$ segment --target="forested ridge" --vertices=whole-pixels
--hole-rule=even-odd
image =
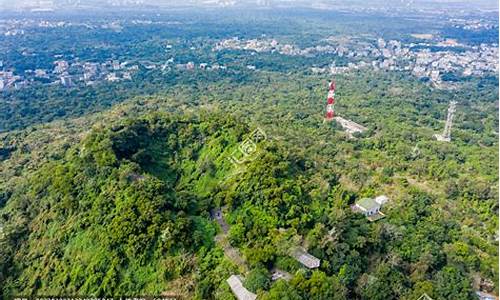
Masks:
[[[346,6],[278,8],[251,7],[142,9],[113,6],[100,10],[72,9],[50,12],[2,12],[0,25],[0,299],[10,300],[18,296],[163,296],[178,299],[235,299],[226,279],[239,274],[245,288],[257,295],[257,300],[400,300],[421,300],[424,294],[435,300],[475,300],[477,290],[499,295],[498,235],[498,100],[498,15],[491,11],[479,11],[477,5],[403,3],[382,11],[369,9],[374,3],[359,0]],[[335,114],[364,126],[368,130],[349,136],[337,122],[324,122],[329,81],[336,80]],[[351,208],[357,201],[387,195],[383,218],[373,222]],[[450,101],[457,101],[450,142],[438,142],[433,135],[442,133]],[[320,260],[319,267],[310,270],[296,260],[296,254],[305,252]],[[272,278],[279,269],[284,279]],[[86,1],[53,1],[67,4]],[[111,1],[118,4],[142,1]]]
[[[151,115],[143,118],[120,122],[111,127],[93,130],[80,144],[67,150],[64,158],[45,164],[21,183],[10,197],[4,216],[13,222],[5,227],[2,243],[7,255],[2,257],[2,284],[5,295],[13,293],[50,295],[56,293],[106,295],[133,291],[158,294],[167,289],[169,280],[191,273],[195,259],[194,254],[200,252],[200,258],[214,251],[213,246],[214,225],[207,219],[207,210],[213,202],[205,194],[211,191],[205,184],[216,178],[208,164],[205,171],[197,166],[212,163],[212,159],[221,156],[221,144],[234,144],[243,131],[241,126],[229,120],[216,119],[200,121]],[[204,182],[203,192],[197,193],[193,187]]]
[[[432,92],[418,82],[388,74],[365,74],[350,78],[337,77],[340,88],[338,111],[369,127],[369,131],[356,139],[348,139],[338,127],[322,123],[322,102],[317,100],[324,94],[324,83],[316,77],[283,76],[270,73],[244,84],[219,81],[211,84],[187,85],[154,96],[132,99],[105,112],[2,134],[2,181],[1,208],[2,236],[1,286],[4,296],[19,294],[79,294],[99,295],[172,293],[190,299],[233,299],[225,280],[232,274],[244,273],[245,285],[264,299],[415,299],[426,293],[434,299],[473,299],[473,279],[479,276],[496,282],[498,278],[497,250],[494,239],[499,220],[491,215],[497,211],[497,142],[492,131],[498,120],[492,112],[495,105],[494,87],[480,96],[473,88],[460,104],[469,114],[458,113],[453,144],[440,144],[430,137],[441,128],[447,103],[438,98],[450,98],[451,92]],[[391,200],[385,211],[386,219],[370,223],[363,215],[352,213],[349,206],[359,199],[387,193]],[[224,207],[225,218],[229,224],[228,241],[245,259],[245,269],[227,257],[216,236],[222,230],[210,217],[209,210]],[[268,139],[258,143],[254,158],[238,169],[227,159],[257,128],[264,130]],[[321,259],[320,269],[313,271],[305,270],[288,254],[295,246],[305,246],[311,254]],[[290,281],[270,281],[270,272],[275,267],[294,275]]]

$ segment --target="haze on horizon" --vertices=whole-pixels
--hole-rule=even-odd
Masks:
[[[398,7],[421,8],[438,6],[442,7],[451,6],[458,6],[464,8],[487,10],[498,10],[499,1],[493,0],[478,0],[473,2],[462,0],[376,0],[367,2],[360,0],[106,0],[102,1],[98,0],[21,0],[17,1],[7,0],[0,0],[0,9],[13,9],[38,7],[53,8],[68,8],[92,6],[92,7],[109,6],[133,6],[137,7],[146,6],[174,7],[185,6],[198,6],[215,5],[227,7],[228,6],[239,6],[258,5],[262,6],[313,7],[361,7],[373,8],[382,7]]]

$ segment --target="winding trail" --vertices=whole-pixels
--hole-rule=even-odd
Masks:
[[[216,243],[222,247],[224,251],[225,256],[231,261],[238,266],[243,273],[248,273],[248,267],[245,260],[241,255],[238,249],[231,246],[229,242],[227,237],[229,229],[229,226],[224,219],[221,209],[217,207],[217,209],[212,210],[211,215],[212,219],[216,221],[222,229],[222,233],[218,234],[215,238]]]

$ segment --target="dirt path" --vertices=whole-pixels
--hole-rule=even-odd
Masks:
[[[220,208],[214,209],[211,213],[212,219],[216,221],[222,229],[222,233],[217,235],[215,238],[216,243],[222,247],[224,251],[225,256],[231,261],[239,267],[243,273],[248,273],[248,267],[245,260],[241,255],[238,249],[231,246],[227,238],[227,234],[229,230],[229,226],[224,220],[222,212]]]

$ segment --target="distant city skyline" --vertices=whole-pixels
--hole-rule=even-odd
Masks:
[[[472,2],[463,0],[385,0],[387,1],[377,0],[368,2],[357,0],[312,0],[308,1],[304,0],[182,0],[107,0],[103,1],[93,0],[22,0],[18,1],[6,0],[0,0],[0,8],[15,8],[38,7],[44,7],[61,8],[79,6],[91,6],[114,5],[122,6],[133,5],[131,6],[142,5],[175,6],[198,5],[218,5],[227,6],[253,4],[266,5],[270,5],[285,4],[291,6],[295,5],[302,6],[329,5],[355,6],[358,7],[362,6],[371,7],[395,5],[396,6],[418,6],[458,4],[472,8],[487,9],[498,9],[498,1],[494,0],[480,0]]]

